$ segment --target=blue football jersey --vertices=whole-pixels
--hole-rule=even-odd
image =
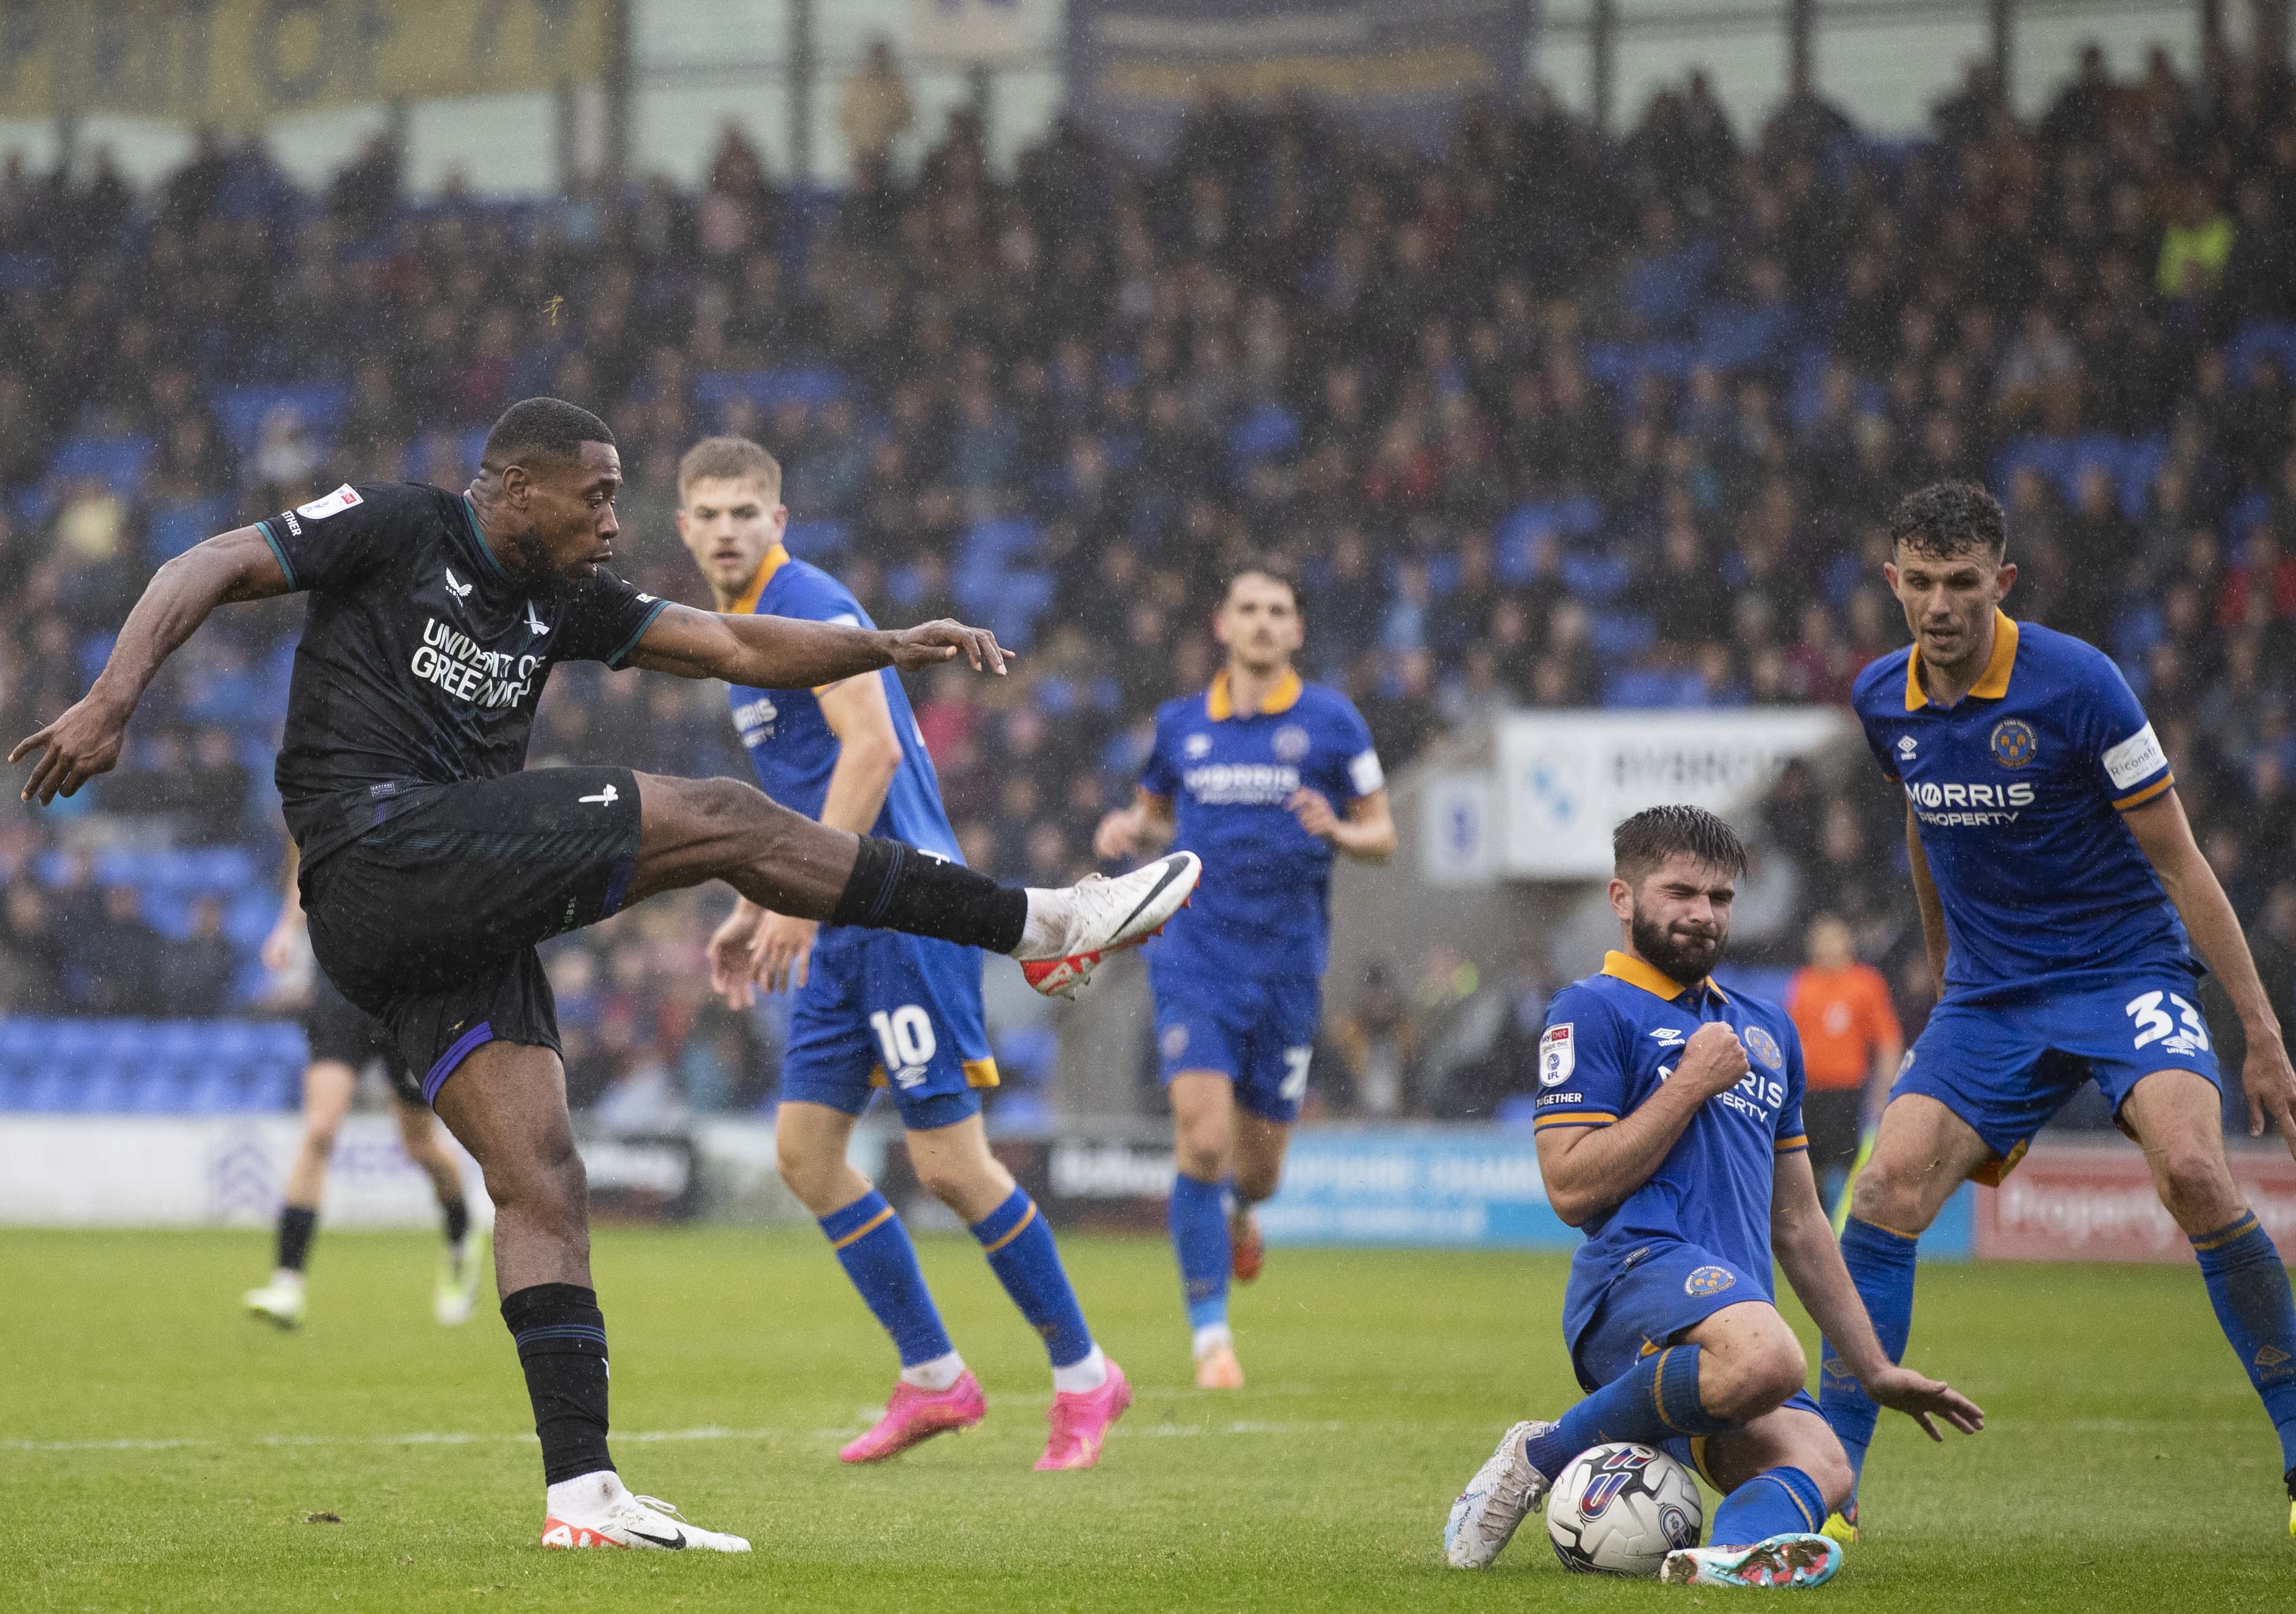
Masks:
[[[1950,946],[1945,982],[1950,992],[1977,991],[2174,962],[2191,967],[2186,935],[2158,878],[2120,814],[2157,798],[2175,782],[2167,758],[2133,692],[2112,660],[2080,639],[1997,615],[1994,654],[1981,680],[1956,707],[1939,708],[1924,693],[1917,645],[1877,660],[1860,673],[1851,697],[1869,745],[1884,773],[1903,785],[1940,904]]]
[[[1302,786],[1320,791],[1343,815],[1349,804],[1383,787],[1383,774],[1367,725],[1343,694],[1287,674],[1261,712],[1236,714],[1223,671],[1206,692],[1167,702],[1157,713],[1154,741],[1140,783],[1174,803],[1177,848],[1198,853],[1205,868],[1193,901],[1152,946],[1152,963],[1215,975],[1321,974],[1327,958],[1327,894],[1334,848],[1301,828],[1284,803]]]
[[[730,685],[729,697],[734,719],[761,788],[778,803],[816,820],[822,811],[840,746],[813,690],[768,690]],[[898,674],[889,668],[869,676],[880,677],[904,756],[871,833],[903,841],[955,863],[964,860],[942,804],[937,774]],[[833,577],[775,546],[765,557],[756,578],[732,611],[875,627],[856,598]]]
[[[1686,1242],[1733,1264],[1772,1299],[1771,1209],[1777,1158],[1808,1148],[1802,1118],[1804,1070],[1800,1042],[1789,1016],[1777,1005],[1724,993],[1709,981],[1686,989],[1637,958],[1611,951],[1601,972],[1570,985],[1552,999],[1541,1038],[1535,1126],[1538,1130],[1610,1126],[1644,1103],[1671,1073],[1689,1036],[1710,1021],[1730,1026],[1745,1047],[1750,1069],[1735,1086],[1706,1100],[1652,1176],[1615,1208],[1580,1228],[1586,1241],[1576,1254],[1565,1295],[1564,1335],[1574,1341],[1589,1323],[1609,1282],[1665,1241]]]

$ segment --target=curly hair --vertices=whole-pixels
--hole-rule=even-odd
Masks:
[[[2006,552],[2005,521],[2002,507],[1988,489],[1973,482],[1956,480],[1933,483],[1903,497],[1891,511],[1889,526],[1893,553],[1902,548],[1937,561],[1973,553],[1986,556],[1997,563]]]
[[[1705,866],[1740,876],[1748,865],[1745,846],[1734,830],[1720,816],[1694,806],[1663,805],[1644,809],[1623,821],[1612,831],[1615,876],[1635,886],[1672,856],[1686,853]]]

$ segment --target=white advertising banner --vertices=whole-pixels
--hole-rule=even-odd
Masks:
[[[910,0],[906,48],[915,55],[978,65],[1022,64],[1044,54],[1051,45],[1050,0]]]
[[[1610,833],[1620,821],[1648,807],[1671,801],[1726,813],[1757,799],[1788,761],[1855,731],[1855,719],[1845,708],[1808,707],[1728,710],[1520,712],[1501,717],[1497,730],[1501,870],[1515,878],[1568,880],[1604,877],[1611,872]]]
[[[289,1115],[215,1118],[13,1116],[0,1118],[0,1225],[262,1225],[275,1219],[300,1135],[299,1121]],[[395,1120],[385,1115],[358,1114],[343,1122],[327,1176],[321,1216],[330,1227],[429,1226],[439,1214],[430,1180],[404,1153]],[[474,1220],[490,1225],[492,1214],[476,1164],[449,1138],[446,1145],[460,1165]]]

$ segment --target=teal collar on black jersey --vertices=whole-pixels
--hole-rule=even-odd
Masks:
[[[507,577],[505,571],[488,544],[479,521],[474,504],[466,492],[458,498],[458,504],[463,514],[467,532],[480,564],[496,580],[503,580]]]
[[[1618,979],[1669,1001],[1674,1001],[1700,989],[1711,992],[1725,1004],[1730,1000],[1709,977],[1693,987],[1685,987],[1642,960],[1613,949],[1606,953],[1602,973]]]
[[[1972,696],[1997,700],[2007,695],[2019,642],[2019,625],[1997,608],[1994,647],[1984,673],[1968,692]],[[1929,698],[1919,677],[1920,652],[1917,642],[1909,654],[1906,673],[1906,710],[1915,711],[1929,704]]]

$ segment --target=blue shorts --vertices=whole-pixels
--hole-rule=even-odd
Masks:
[[[1579,1337],[1567,1341],[1580,1386],[1590,1392],[1624,1375],[1644,1356],[1675,1342],[1678,1336],[1726,1307],[1748,1301],[1774,1304],[1767,1281],[1756,1282],[1739,1266],[1687,1242],[1655,1238],[1641,1248],[1649,1252],[1613,1277]],[[1705,1437],[1677,1436],[1663,1442],[1660,1448],[1716,1483],[1703,1462]],[[1818,1414],[1816,1399],[1803,1388],[1783,1405]]]
[[[981,990],[981,955],[975,948],[898,933],[840,926],[822,929],[811,957],[808,979],[792,998],[780,1099],[814,1102],[858,1117],[878,1087],[890,1087],[906,1129],[925,1131],[950,1126],[980,1112],[978,1090],[999,1082],[985,1029]]]
[[[1168,967],[1159,969],[1152,960],[1151,979],[1155,1001],[1157,1038],[1164,1083],[1184,1071],[1211,1071],[1230,1077],[1237,1103],[1252,1115],[1283,1126],[1294,1122],[1306,1091],[1320,1012],[1320,980],[1314,975],[1282,975],[1261,979],[1214,979]]]
[[[1997,1158],[1973,1179],[1996,1184],[2013,1167],[2031,1139],[2086,1080],[2095,1080],[2118,1118],[2127,1097],[2140,1079],[2161,1069],[2193,1070],[2221,1086],[2212,1041],[2200,1010],[2194,972],[2180,963],[2163,963],[2097,985],[2001,989],[1958,997],[1951,994],[1933,1010],[1898,1075],[1890,1097],[1915,1093],[1938,1100],[1970,1126]]]

